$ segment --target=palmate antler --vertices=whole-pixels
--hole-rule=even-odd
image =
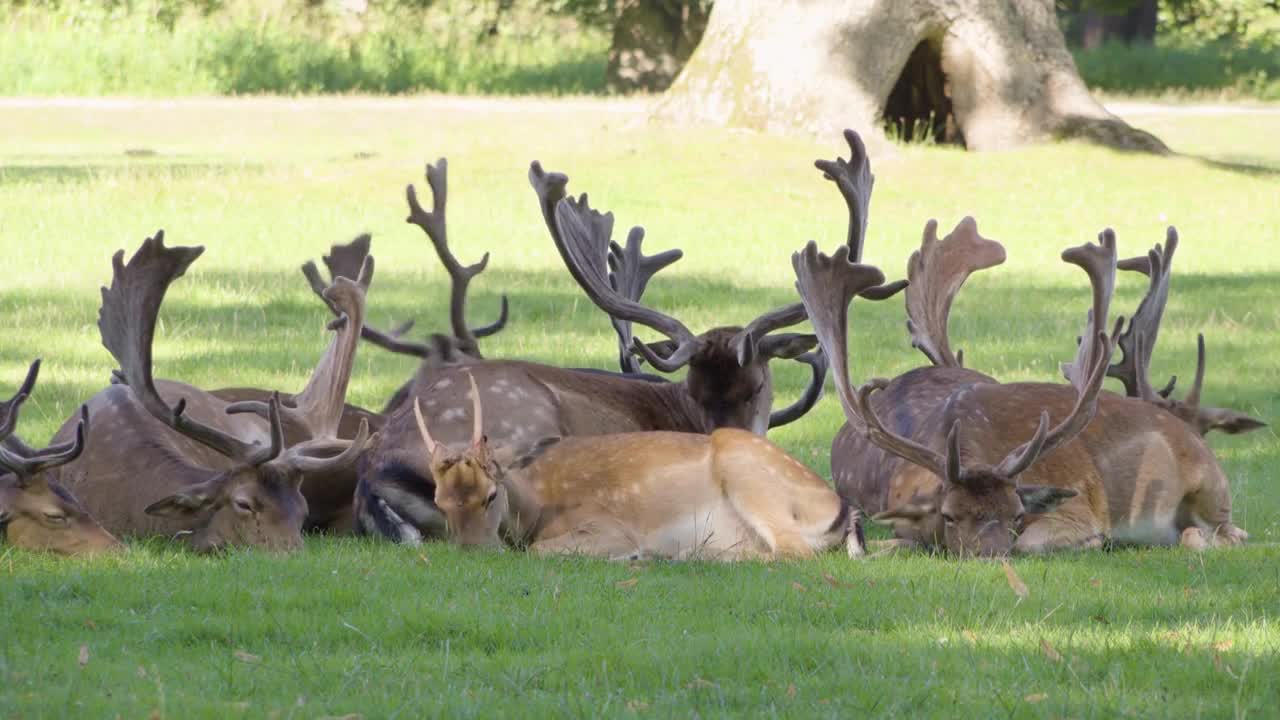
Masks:
[[[840,247],[830,258],[819,251],[812,241],[804,250],[792,256],[797,278],[797,286],[823,349],[833,360],[837,388],[846,417],[851,425],[884,450],[920,466],[949,482],[964,482],[969,478],[993,473],[1011,482],[1040,457],[1075,437],[1096,413],[1097,401],[1111,352],[1111,344],[1105,333],[1098,333],[1089,365],[1080,367],[1085,383],[1077,386],[1077,402],[1068,416],[1050,431],[1047,411],[1042,413],[1039,425],[1032,438],[1006,455],[994,468],[963,469],[959,451],[959,421],[952,425],[947,436],[945,454],[888,430],[873,410],[873,393],[889,385],[887,380],[876,378],[854,391],[849,379],[847,349],[847,316],[849,303],[860,289],[884,279],[878,268],[851,262],[849,246]],[[1086,248],[1074,248],[1063,253],[1064,260],[1082,265],[1089,273],[1096,291],[1113,286],[1115,267],[1114,249],[1108,255]],[[1112,280],[1106,280],[1108,266]]]
[[[144,408],[155,418],[180,433],[238,462],[255,466],[273,459],[282,449],[273,441],[269,446],[247,442],[184,415],[186,399],[179,400],[177,407],[171,407],[161,398],[154,385],[152,374],[152,343],[159,309],[169,285],[184,274],[187,269],[204,251],[203,246],[164,248],[162,231],[147,239],[126,265],[123,260],[124,250],[118,251],[113,257],[113,276],[111,286],[102,288],[102,302],[98,323],[103,344],[120,364],[120,370],[115,373],[116,380],[128,385]],[[282,435],[277,412],[271,412],[275,420],[270,436]]]
[[[958,350],[952,354],[948,334],[949,314],[953,301],[966,279],[974,272],[997,266],[1005,261],[1006,253],[1002,244],[979,235],[976,222],[972,217],[966,217],[940,242],[937,237],[937,221],[931,220],[926,224],[920,249],[914,252],[908,262],[908,287],[906,293],[907,326],[912,346],[922,351],[934,366],[959,367],[963,366],[963,352]]]
[[[308,260],[301,268],[312,290],[330,309],[333,314],[340,317],[343,313],[323,293],[338,277],[345,277],[360,284],[361,274],[366,258],[370,258],[371,235],[363,233],[347,244],[331,246],[329,254],[321,257],[329,272],[330,279],[327,283],[321,275],[314,261]],[[431,347],[424,343],[405,340],[402,336],[413,327],[414,321],[410,320],[388,331],[377,330],[365,323],[361,330],[361,338],[391,352],[422,358],[431,357]],[[370,286],[366,282],[361,286],[367,295]]]
[[[321,357],[305,388],[292,398],[292,404],[281,404],[279,411],[283,422],[306,439],[335,438],[345,409],[345,398],[364,323],[366,292],[371,283],[374,270],[374,258],[365,253],[354,279],[342,274],[348,269],[339,267],[332,283],[317,293],[338,317],[327,326],[337,334]],[[255,413],[264,418],[269,416],[268,404],[258,401],[241,401],[228,406],[227,413]],[[331,273],[336,264],[330,263]]]
[[[1171,397],[1178,377],[1173,376],[1162,389],[1156,390],[1148,376],[1153,351],[1156,345],[1170,287],[1172,262],[1179,240],[1176,228],[1167,228],[1165,245],[1156,244],[1146,255],[1122,260],[1117,264],[1120,269],[1142,273],[1149,277],[1148,289],[1124,332],[1118,336],[1118,344],[1124,356],[1108,368],[1108,375],[1123,382],[1127,395],[1161,406],[1191,425],[1202,435],[1214,429],[1233,434],[1251,431],[1266,426],[1265,422],[1234,410],[1200,405],[1206,366],[1206,352],[1203,334],[1197,335],[1197,364],[1192,386],[1182,400]]]
[[[609,284],[614,291],[632,302],[639,303],[648,284],[654,275],[682,258],[683,250],[671,249],[647,257],[642,251],[643,229],[636,228],[629,233],[625,248],[611,241],[608,250]],[[555,205],[565,197],[568,177],[562,173],[545,171],[538,161],[532,161],[528,177],[538,199],[545,223],[558,248],[562,242],[555,218]],[[622,372],[633,374],[642,372],[642,360],[633,350],[632,321],[608,315],[619,341],[619,365]]]
[[[40,360],[36,359],[31,365],[24,381],[13,397],[0,404],[0,469],[14,474],[20,487],[26,487],[40,472],[75,461],[84,449],[89,420],[87,406],[81,406],[81,419],[77,426],[74,440],[38,450],[31,449],[13,435],[21,406],[32,392],[39,372]]]
[[[196,441],[241,464],[256,466],[271,462],[280,462],[304,472],[318,471],[352,462],[368,438],[367,424],[363,421],[354,441],[334,440],[327,437],[294,446],[286,453],[278,393],[273,393],[266,407],[270,443],[251,443],[185,416],[186,400],[182,398],[175,407],[170,407],[160,396],[155,387],[152,372],[152,345],[159,309],[169,286],[203,253],[203,246],[164,248],[162,230],[147,239],[126,265],[122,250],[113,255],[113,276],[111,286],[102,288],[102,302],[98,323],[103,343],[120,365],[114,379],[129,386],[137,399],[150,415],[175,431]],[[352,324],[350,341],[355,342],[357,324]],[[345,301],[335,296],[330,298],[342,308]]]
[[[405,222],[417,225],[426,233],[451,280],[450,316],[453,334],[461,351],[475,358],[481,358],[478,339],[492,335],[504,328],[508,318],[509,305],[507,296],[502,294],[499,318],[491,324],[475,328],[468,326],[465,312],[466,296],[470,281],[486,269],[490,256],[487,251],[477,263],[464,267],[451,252],[448,246],[446,217],[447,191],[447,160],[441,157],[435,165],[426,165],[426,179],[432,191],[433,209],[429,213],[420,206],[413,184],[407,187],[406,194],[410,212]]]

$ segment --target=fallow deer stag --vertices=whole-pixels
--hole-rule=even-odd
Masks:
[[[93,518],[79,501],[52,476],[52,470],[76,459],[84,449],[88,420],[87,410],[82,408],[73,440],[40,450],[31,449],[14,434],[20,409],[34,388],[40,365],[38,359],[31,364],[25,380],[16,394],[7,401],[0,403],[0,469],[4,474],[0,476],[0,530],[10,545],[27,550],[47,551],[65,555],[86,555],[118,550],[123,546]]]
[[[299,489],[307,475],[322,476],[354,461],[370,436],[364,422],[352,440],[338,440],[335,435],[363,318],[363,290],[359,284],[340,278],[325,294],[345,312],[329,326],[338,332],[307,386],[289,407],[274,396],[262,407],[252,403],[234,405],[190,385],[152,379],[152,343],[158,313],[168,287],[203,253],[203,247],[164,247],[162,232],[146,240],[126,265],[123,250],[114,255],[112,286],[103,289],[99,323],[103,343],[121,366],[112,385],[87,402],[95,420],[87,450],[74,462],[61,468],[61,477],[109,530],[130,535],[188,535],[192,547],[200,551],[238,545],[290,550],[300,547],[308,503]],[[290,446],[285,435],[310,438]]]
[[[963,352],[951,350],[948,334],[948,322],[954,298],[970,274],[1004,263],[1006,255],[1003,246],[980,235],[975,221],[967,216],[942,241],[937,238],[937,221],[930,220],[925,226],[921,247],[910,256],[905,300],[912,345],[920,350],[932,364],[901,375],[875,397],[876,411],[884,413],[889,426],[902,433],[913,427],[959,385],[996,381],[989,376],[963,367]],[[902,460],[874,445],[846,422],[834,437],[831,452],[832,477],[840,494],[868,514],[884,511],[890,504],[887,481]],[[818,161],[816,166],[835,183],[846,200],[850,215],[848,239],[849,256],[855,264],[861,262],[874,179],[862,140],[852,130],[845,133],[851,149],[850,160]]]
[[[1106,317],[1116,269],[1114,236],[1104,232],[1102,245],[1089,244],[1065,251],[1062,258],[1087,270],[1094,290],[1087,339],[1066,371],[1071,386],[1040,383],[976,384],[957,390],[909,437],[888,430],[875,413],[873,395],[888,382],[875,379],[854,392],[849,384],[845,351],[849,279],[861,271],[841,250],[829,259],[812,244],[794,258],[800,290],[821,341],[837,366],[837,385],[847,418],[876,444],[909,461],[889,482],[914,488],[941,521],[934,537],[921,532],[923,543],[943,546],[957,553],[983,555],[1100,547],[1106,539],[1136,543],[1167,544],[1209,534],[1211,543],[1241,543],[1248,535],[1231,524],[1229,483],[1203,441],[1182,422],[1148,403],[1100,391],[1113,347],[1109,334],[1100,331]],[[1049,430],[1050,415],[1065,418]]]
[[[1127,396],[1139,398],[1163,408],[1189,424],[1202,436],[1213,430],[1234,434],[1249,432],[1266,426],[1265,422],[1234,410],[1200,405],[1200,400],[1205,373],[1205,344],[1203,334],[1197,336],[1197,366],[1192,386],[1182,400],[1171,397],[1176,381],[1176,376],[1162,389],[1157,391],[1149,382],[1148,375],[1152,353],[1157,342],[1161,322],[1168,297],[1172,260],[1178,245],[1178,235],[1175,227],[1168,227],[1164,247],[1158,244],[1146,255],[1119,261],[1119,269],[1140,272],[1150,278],[1148,289],[1124,332],[1118,337],[1118,346],[1124,356],[1108,369],[1108,375],[1123,382]]]
[[[464,370],[477,380],[482,403],[489,409],[485,434],[497,444],[518,447],[548,436],[576,436],[648,431],[708,433],[725,426],[765,433],[771,420],[794,421],[816,401],[826,366],[798,404],[770,416],[772,397],[768,360],[774,357],[795,357],[814,347],[814,336],[798,334],[768,335],[773,330],[804,321],[804,308],[798,303],[763,315],[743,328],[718,328],[697,336],[676,320],[645,307],[635,299],[663,261],[650,258],[646,267],[639,267],[645,257],[640,252],[641,229],[633,229],[627,249],[611,246],[612,216],[591,210],[586,201],[563,197],[567,178],[532,164],[530,176],[551,235],[573,275],[594,302],[616,320],[646,324],[667,334],[671,340],[653,345],[634,344],[633,348],[659,370],[674,371],[687,363],[689,371],[683,382],[644,382],[625,375],[563,368],[510,360],[488,361],[461,367],[420,369],[410,394],[419,400],[438,440],[447,443],[464,443],[471,429],[464,421],[469,402]],[[408,411],[403,408],[390,416],[377,445],[362,461],[356,503],[360,530],[410,542],[444,531],[444,517],[434,503],[435,483],[422,453],[421,440]],[[863,296],[880,299],[894,295],[906,282],[866,288]],[[605,270],[612,247],[616,262],[612,284]],[[634,256],[636,267],[624,266]]]
[[[472,428],[470,441],[460,453],[433,438],[417,400],[413,411],[435,485],[435,500],[445,516],[449,540],[469,546],[499,546],[503,540],[538,553],[577,553],[616,559],[649,558],[730,560],[804,558],[844,543],[851,558],[865,553],[859,516],[818,476],[764,438],[743,430],[722,428],[711,433],[645,432],[540,440],[517,457],[501,446],[492,449],[484,436],[480,392],[470,376]]]
[[[963,284],[971,274],[1001,264],[1007,256],[1001,243],[980,236],[975,220],[967,216],[942,241],[937,238],[937,221],[926,223],[920,249],[914,252],[908,262],[908,286],[906,290],[907,325],[913,346],[921,350],[931,364],[900,374],[873,396],[874,410],[894,433],[909,433],[954,392],[964,386],[997,382],[991,376],[962,366],[963,351],[951,351],[948,328],[951,305]],[[891,488],[889,481],[904,460],[871,442],[847,421],[834,437],[831,452],[832,475],[839,493],[869,516],[894,508],[899,515],[911,514],[911,497],[900,496],[911,488]]]

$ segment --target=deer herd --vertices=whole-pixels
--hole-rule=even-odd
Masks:
[[[152,348],[165,295],[204,250],[167,245],[160,231],[129,258],[117,251],[97,320],[102,342],[118,366],[103,389],[85,401],[44,449],[32,449],[16,435],[21,407],[35,389],[40,360],[0,411],[0,526],[11,546],[75,555],[120,549],[122,536],[178,538],[200,552],[235,546],[295,551],[309,532],[379,536],[404,544],[439,538],[460,544],[616,558],[794,559],[842,546],[851,558],[867,554],[864,518],[890,525],[894,535],[877,554],[918,547],[968,557],[1101,548],[1112,543],[1208,547],[1243,543],[1248,535],[1232,522],[1230,482],[1203,437],[1210,431],[1247,432],[1265,424],[1244,414],[1200,404],[1206,364],[1202,335],[1192,388],[1177,401],[1172,380],[1159,390],[1147,376],[1169,290],[1177,233],[1135,258],[1119,259],[1114,232],[1062,252],[1062,260],[1084,271],[1092,293],[1076,356],[1062,367],[1066,382],[1003,382],[966,366],[947,335],[950,307],[969,275],[1004,263],[1006,251],[966,217],[943,239],[931,220],[902,280],[887,283],[883,271],[862,261],[873,178],[861,138],[846,130],[851,158],[815,163],[848,203],[848,240],[827,255],[812,242],[791,256],[799,302],[765,311],[744,327],[715,327],[697,334],[678,319],[641,303],[648,281],[683,255],[678,249],[645,256],[639,226],[620,244],[613,240],[613,216],[567,194],[567,177],[532,163],[528,176],[550,237],[581,291],[611,319],[619,341],[620,373],[482,356],[480,342],[508,324],[507,297],[495,322],[478,328],[467,325],[467,288],[490,258],[465,267],[451,252],[446,234],[447,164],[427,165],[431,211],[408,188],[409,222],[422,228],[451,279],[450,332],[420,343],[405,338],[409,325],[382,331],[365,322],[375,264],[367,234],[325,255],[328,281],[310,261],[302,272],[329,314],[332,340],[299,393],[263,388],[203,388],[156,376]],[[848,335],[851,307],[904,296],[908,334],[929,364],[893,377],[852,384]],[[765,437],[769,429],[798,420],[817,404],[830,368],[846,422],[833,436],[830,484]],[[416,372],[377,413],[344,402],[360,341],[422,360]],[[811,369],[811,382],[794,404],[776,410],[770,365],[795,360]],[[1111,321],[1110,305],[1119,269],[1146,275],[1149,289],[1131,318]],[[666,338],[649,344],[632,336],[634,322]],[[1119,379],[1123,395],[1102,389],[1107,377]],[[808,321],[814,334],[783,331]]]

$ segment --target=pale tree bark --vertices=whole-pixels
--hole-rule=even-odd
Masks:
[[[1090,96],[1066,47],[1051,0],[719,0],[714,4],[703,39],[676,81],[655,107],[655,115],[663,120],[745,127],[769,132],[814,134],[828,138],[851,126],[873,142],[883,139],[881,125],[889,97],[917,47],[924,43],[933,50],[916,56],[936,58],[957,136],[972,150],[1002,149],[1054,137],[1080,137],[1127,149],[1167,152],[1156,137],[1131,127],[1109,113]]]

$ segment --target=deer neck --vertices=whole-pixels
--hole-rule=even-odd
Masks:
[[[543,519],[544,507],[523,470],[509,470],[499,483],[505,494],[506,508],[502,523],[502,533],[513,545],[524,546],[533,540]]]

